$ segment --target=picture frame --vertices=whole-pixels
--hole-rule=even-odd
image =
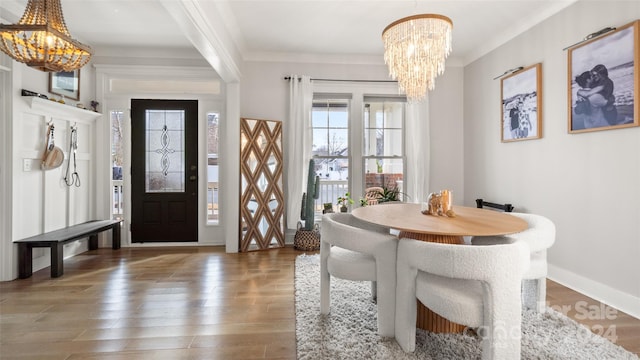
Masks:
[[[62,96],[67,99],[78,100],[80,99],[80,69],[67,72],[51,72],[49,75],[49,91],[50,93]]]
[[[636,20],[611,32],[576,45],[568,50],[568,133],[580,133],[623,128],[635,127],[640,125],[640,110],[638,73],[640,72],[640,48],[638,44],[640,40],[640,20]]]
[[[525,140],[540,139],[542,136],[542,63],[537,63],[507,76],[501,78],[501,142],[512,142]]]

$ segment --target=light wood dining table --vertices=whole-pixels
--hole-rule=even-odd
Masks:
[[[423,241],[451,244],[464,244],[464,236],[487,236],[506,235],[522,231],[528,228],[526,221],[508,214],[491,210],[459,206],[454,206],[455,217],[427,215],[421,213],[421,204],[399,203],[382,204],[357,208],[352,211],[353,216],[364,221],[385,226],[400,231],[398,238],[410,238]],[[428,309],[418,301],[417,322],[416,327],[436,333],[460,333],[464,331],[465,326],[451,322]]]

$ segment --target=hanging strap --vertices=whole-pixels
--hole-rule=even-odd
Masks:
[[[47,131],[45,137],[45,149],[42,160],[44,161],[46,158],[49,151],[54,150],[53,149],[55,145],[53,136],[54,126],[51,122],[48,126]]]
[[[77,152],[77,126],[71,126],[70,139],[69,152],[67,168],[66,174],[64,180],[67,186],[75,185],[76,187],[80,187],[80,179],[77,170],[76,154]],[[73,161],[74,171],[70,175],[71,157],[72,152],[73,154]]]

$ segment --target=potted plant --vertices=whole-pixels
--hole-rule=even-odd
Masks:
[[[350,197],[350,193],[346,192],[344,196],[341,196],[337,198],[337,203],[339,207],[341,212],[347,212],[348,208],[348,204],[353,204],[354,202],[352,198]]]
[[[391,188],[384,186],[382,187],[383,191],[379,193],[378,203],[381,203],[395,201],[400,201],[400,195],[408,196],[404,193],[400,192],[398,188],[396,187]]]
[[[333,213],[333,204],[331,203],[323,203],[323,214],[329,213]]]

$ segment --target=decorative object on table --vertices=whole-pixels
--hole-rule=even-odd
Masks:
[[[0,24],[0,49],[12,58],[38,70],[50,72],[65,71],[71,71],[81,68],[91,59],[92,49],[88,46],[72,38],[66,26],[60,0],[29,0],[24,13],[17,24]]]
[[[538,139],[542,137],[542,73],[541,62],[515,72],[501,79],[501,142],[508,142],[524,140]]]
[[[430,193],[427,199],[426,210],[423,208],[421,213],[428,215],[444,216],[451,217],[455,217],[456,215],[452,207],[452,192],[449,190],[441,190],[440,192],[436,192]]]
[[[348,205],[353,204],[354,200],[350,197],[350,193],[347,191],[344,195],[337,198],[337,204],[340,209],[340,211],[344,213],[348,211]]]
[[[53,72],[49,74],[49,92],[73,100],[80,100],[80,69],[60,72]]]
[[[435,85],[435,78],[444,72],[446,59],[452,50],[452,41],[451,34],[453,25],[451,19],[443,15],[431,14],[419,14],[400,19],[387,26],[382,33],[382,38],[384,45],[384,59],[388,67],[391,78],[398,80],[398,85],[401,92],[405,93],[409,101],[420,101],[425,97],[427,89],[432,90]]]
[[[42,170],[49,170],[54,169],[62,165],[64,158],[64,153],[59,147],[55,146],[54,135],[54,126],[51,121],[48,125],[45,143],[45,150],[43,155],[43,159],[41,165]]]
[[[319,176],[315,175],[315,162],[312,158],[309,162],[307,185],[307,191],[302,195],[301,218],[304,222],[304,227],[300,221],[294,237],[294,248],[299,250],[312,251],[320,249],[320,232],[315,223],[314,200],[319,198]]]
[[[76,160],[77,148],[77,125],[74,124],[70,129],[70,142],[68,156],[68,161],[66,173],[64,179],[66,186],[72,186],[74,185],[79,188],[81,184],[79,175],[77,171],[77,164]],[[73,156],[73,173],[70,172],[71,162],[71,156]]]
[[[638,72],[640,33],[640,19],[612,31],[607,31],[591,34],[589,39],[569,48],[568,55],[568,129],[569,133],[579,133],[640,126],[640,103],[639,94],[640,82]]]
[[[97,112],[97,107],[99,104],[100,103],[94,100],[93,99],[90,103],[90,105],[92,109],[92,111]]]
[[[333,213],[333,204],[331,203],[323,203],[323,214],[329,213]]]

